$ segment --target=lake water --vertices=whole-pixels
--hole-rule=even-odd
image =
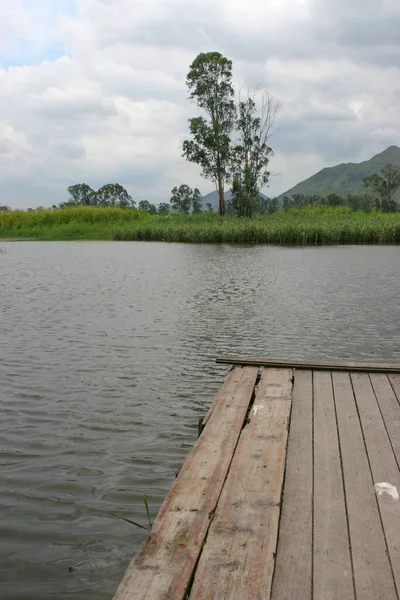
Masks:
[[[198,417],[205,413],[228,368],[213,364],[218,353],[247,354],[293,358],[387,361],[400,362],[400,248],[394,247],[281,248],[137,243],[88,242],[49,243],[0,242],[0,597],[9,600],[78,599],[110,600],[132,555],[146,535],[140,530],[109,515],[113,511],[146,524],[142,493],[147,493],[154,516],[196,438]]]

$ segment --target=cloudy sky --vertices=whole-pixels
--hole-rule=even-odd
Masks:
[[[213,189],[213,184],[200,178],[198,168],[181,158],[181,146],[188,133],[187,119],[196,114],[196,107],[188,102],[185,80],[189,64],[199,52],[217,50],[233,60],[235,83],[266,90],[279,99],[281,106],[277,123],[279,131],[270,142],[275,151],[268,195],[279,194],[327,165],[367,159],[392,144],[400,144],[400,0],[0,0],[0,203],[23,208],[65,201],[67,186],[84,181],[96,189],[107,182],[121,182],[136,200],[145,199],[155,202],[168,200],[172,187],[184,183],[199,187],[204,194]]]

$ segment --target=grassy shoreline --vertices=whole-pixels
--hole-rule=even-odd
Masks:
[[[0,239],[73,240],[165,241],[169,242],[200,243],[266,244],[299,246],[341,244],[400,244],[400,212],[392,214],[355,212],[345,209],[306,209],[275,213],[271,215],[259,215],[251,219],[232,216],[221,218],[215,214],[154,216],[133,209],[78,207],[54,211],[46,210],[29,212],[15,211],[0,214]]]
[[[344,244],[400,244],[400,214],[364,213],[357,213],[345,210],[301,210],[275,213],[271,215],[258,216],[251,219],[232,217],[222,218],[206,215],[179,217],[174,216],[148,220],[114,229],[113,240],[137,240],[194,243],[208,243],[265,244],[298,246]]]
[[[70,240],[112,240],[113,229],[123,227],[136,221],[149,218],[147,214],[134,209],[123,209],[111,207],[72,207],[59,210],[49,210],[0,212],[0,239],[21,239],[59,241]]]

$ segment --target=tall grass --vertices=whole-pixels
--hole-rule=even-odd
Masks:
[[[0,213],[0,238],[29,238],[50,240],[87,239],[139,240],[199,243],[226,243],[304,245],[343,244],[400,244],[400,213],[393,214],[354,212],[346,208],[333,209],[325,207],[304,209],[257,216],[252,219],[229,216],[222,218],[215,214],[155,216],[133,209],[123,209],[108,207],[73,207],[60,210],[43,210],[32,212],[15,211]]]
[[[127,226],[115,228],[113,235],[114,240],[139,240],[200,243],[238,243],[294,245],[351,244],[400,244],[400,214],[392,214],[352,212],[346,209],[309,209],[302,211],[279,212],[272,215],[259,216],[252,219],[226,217],[222,219],[217,216],[202,215],[196,216],[192,215],[179,218],[174,216],[153,218],[143,221],[138,221]]]
[[[132,209],[122,209],[115,207],[71,207],[58,210],[20,211],[0,212],[0,238],[15,238],[62,239],[111,239],[113,229],[148,217],[147,213]]]

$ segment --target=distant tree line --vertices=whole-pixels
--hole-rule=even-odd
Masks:
[[[112,206],[122,208],[131,208],[135,207],[135,203],[124,187],[118,183],[112,184],[107,184],[102,187],[96,192],[90,186],[85,183],[81,183],[68,187],[69,197],[67,201],[60,204],[59,208],[74,206],[92,206],[107,207]]]
[[[281,202],[276,198],[267,198],[254,189],[251,197],[249,190],[243,190],[240,178],[234,178],[233,182],[231,199],[225,203],[225,213],[230,215],[251,216],[258,213],[269,214],[281,209],[286,211],[293,208],[298,209],[309,207],[346,207],[356,211],[369,211],[394,212],[400,209],[395,200],[395,195],[400,186],[400,168],[387,164],[379,173],[368,176],[363,179],[365,194],[349,194],[345,197],[332,193],[325,196],[315,194],[311,195],[299,194],[285,195]],[[88,185],[83,183],[74,185],[68,188],[69,197],[67,201],[51,207],[55,210],[73,206],[117,207],[125,209],[136,208],[136,203],[121,184],[107,184],[96,192]],[[169,203],[163,202],[157,206],[146,200],[139,201],[137,209],[152,215],[167,215],[171,213],[196,214],[203,212],[202,197],[198,188],[191,189],[186,183],[172,189]],[[7,205],[0,205],[0,212],[6,212],[11,210]],[[214,212],[211,204],[207,203],[205,212]],[[41,206],[34,210],[44,210]],[[28,211],[34,211],[31,207]]]
[[[178,187],[176,186],[172,189],[169,203],[164,202],[159,204],[158,208],[153,204],[151,204],[147,201],[143,201],[139,202],[138,208],[151,214],[167,215],[171,212],[188,214],[189,213],[198,214],[202,212],[202,196],[198,188],[194,188],[194,190],[184,183]]]
[[[128,193],[124,187],[118,183],[105,185],[96,192],[86,183],[71,185],[67,190],[69,195],[68,200],[52,207],[53,210],[74,206],[115,207],[126,209],[135,208],[137,204]],[[171,211],[181,213],[187,213],[191,212],[197,214],[202,212],[202,196],[198,188],[191,189],[187,184],[183,184],[178,187],[174,187],[171,193],[171,197],[169,203],[164,202],[160,203],[158,207],[146,200],[141,200],[138,204],[137,208],[139,211],[146,212],[152,215],[168,215]],[[4,207],[0,206],[0,210],[8,210],[8,207]],[[43,207],[39,207],[37,210],[43,209]]]

